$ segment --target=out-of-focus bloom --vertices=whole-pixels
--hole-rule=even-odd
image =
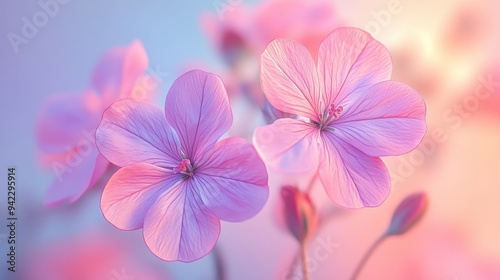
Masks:
[[[301,243],[303,243],[315,232],[318,225],[318,216],[315,208],[308,194],[300,191],[298,188],[290,186],[284,186],[281,190],[281,197],[283,201],[283,205],[282,214],[285,218],[286,225],[294,237]]]
[[[238,85],[229,90],[229,94],[241,93],[249,99],[252,104],[261,109],[267,122],[272,123],[276,118],[285,117],[284,113],[269,106],[259,86],[259,58],[268,43],[277,38],[287,38],[296,40],[306,46],[313,54],[317,53],[320,42],[334,29],[341,26],[343,22],[338,14],[333,1],[319,0],[314,1],[306,0],[270,0],[251,8],[242,3],[233,4],[229,2],[214,14],[207,14],[202,19],[202,25],[211,40],[222,56],[225,62],[230,67],[232,83]]]
[[[403,234],[413,227],[423,216],[427,208],[428,201],[427,197],[425,193],[415,193],[405,198],[399,205],[396,209],[393,215],[389,228],[385,234],[388,235],[398,235]]]
[[[207,255],[217,242],[220,232],[220,220],[235,222],[251,218],[262,208],[268,197],[268,176],[265,166],[253,146],[244,139],[233,137],[218,142],[219,138],[228,130],[232,123],[232,115],[227,95],[221,80],[217,76],[198,70],[193,70],[179,77],[171,87],[165,102],[165,114],[153,105],[133,100],[118,101],[106,110],[96,134],[97,145],[102,154],[112,163],[121,167],[108,182],[102,195],[101,208],[106,219],[121,230],[133,230],[142,228],[145,242],[153,253],[164,260],[193,261]]]
[[[328,36],[321,44],[316,65],[305,47],[293,40],[279,39],[269,44],[261,59],[261,77],[262,87],[270,103],[279,110],[300,116],[299,120],[288,118],[276,120],[273,124],[257,128],[254,134],[254,142],[267,163],[271,166],[285,171],[296,172],[318,169],[320,179],[332,202],[344,207],[355,208],[367,206],[379,206],[390,192],[390,176],[380,157],[407,153],[418,145],[426,132],[425,113],[425,104],[417,92],[407,85],[389,80],[392,72],[391,57],[386,48],[364,31],[353,28],[340,28]]]
[[[113,102],[119,99],[130,97],[138,99],[150,99],[155,88],[153,79],[144,75],[148,62],[147,56],[143,47],[139,41],[135,41],[128,46],[112,49],[103,55],[93,72],[92,82],[89,88],[78,94],[62,94],[50,96],[41,107],[36,124],[36,138],[39,151],[43,163],[54,171],[57,177],[49,188],[46,197],[46,203],[51,206],[66,202],[72,203],[79,199],[104,173],[109,164],[99,153],[95,146],[95,132],[104,110]]]
[[[54,243],[49,243],[39,248],[31,248],[29,252],[26,250],[26,266],[30,269],[22,269],[16,273],[23,275],[22,279],[39,280],[46,280],[50,279],[59,280],[109,280],[132,279],[164,280],[168,278],[162,268],[142,260],[142,258],[138,258],[139,252],[130,243],[110,235],[103,231],[81,234],[75,237],[61,239]]]
[[[225,55],[232,56],[236,50],[246,50],[258,54],[262,53],[268,43],[277,38],[287,38],[296,40],[308,47],[311,52],[316,52],[320,42],[334,29],[342,25],[343,21],[337,12],[334,2],[322,0],[317,1],[299,0],[271,0],[263,3],[253,8],[248,7],[242,4],[231,6],[222,14],[216,15],[205,15],[202,19],[202,24],[210,38],[214,43]]]

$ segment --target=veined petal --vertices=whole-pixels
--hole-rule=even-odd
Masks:
[[[390,190],[390,178],[387,169],[380,158],[368,156],[343,140],[335,137],[328,132],[322,132],[323,147],[322,154],[324,158],[321,162],[319,169],[319,176],[324,187],[328,195],[333,202],[340,206],[348,208],[375,207],[379,205],[388,197]]]
[[[149,103],[130,99],[124,99],[113,104],[104,112],[102,121],[96,133],[96,142],[100,151],[109,161],[118,166],[124,166],[142,162],[164,167],[175,167],[181,159],[179,140],[173,130],[167,123],[163,113],[160,109]]]
[[[318,57],[318,75],[324,83],[322,98],[322,102],[328,106],[333,103],[336,106],[343,106],[346,99],[349,99],[351,94],[355,94],[365,87],[370,86],[379,82],[389,80],[392,73],[392,61],[388,50],[380,43],[371,37],[370,33],[354,28],[338,28],[329,35],[320,45]]]
[[[344,109],[343,115],[339,120],[332,123],[334,129],[333,136],[340,137],[364,153],[371,156],[392,156],[406,153],[414,149],[421,141],[426,132],[425,113],[425,103],[416,91],[410,87],[402,83],[391,81],[386,81],[375,85],[365,90],[364,96]]]
[[[232,123],[232,113],[226,91],[222,82],[218,76],[199,70],[194,70],[186,73],[179,77],[173,84],[166,97],[165,110],[165,114],[168,122],[175,130],[178,134],[183,151],[189,159],[196,162],[205,151],[212,148],[217,141],[230,127]]]
[[[262,88],[267,98],[272,105],[281,111],[309,118],[315,121],[319,121],[319,116],[325,108],[320,108],[320,83],[317,76],[315,64],[308,50],[302,45],[296,41],[284,39],[276,39],[269,44],[261,57],[261,82]]]
[[[218,239],[220,232],[220,222],[218,218],[210,212],[204,204],[201,198],[196,191],[192,181],[188,179],[164,193],[159,197],[154,205],[150,208],[144,221],[143,234],[146,244],[153,253],[160,258],[169,261],[178,261],[189,262],[194,261],[208,254],[215,245]]]
[[[317,168],[319,160],[318,154],[319,140],[319,132],[318,128],[301,120],[285,118],[276,120],[273,124],[259,127],[254,131],[253,141],[257,149],[267,165],[279,170],[289,172],[303,172],[312,170]]]
[[[129,46],[114,48],[104,54],[100,59],[94,70],[92,78],[92,83],[97,92],[102,96],[104,103],[109,105],[114,101],[120,98],[124,98],[128,96],[139,78],[144,75],[148,65],[148,58],[141,41],[134,41]]]
[[[179,174],[174,174],[170,171],[156,166],[144,163],[139,163],[126,166],[120,169],[111,177],[103,191],[101,199],[101,209],[105,218],[112,224],[118,228],[124,230],[134,230],[142,227],[146,214],[155,202],[157,198],[165,192],[181,179]]]
[[[81,94],[67,95],[63,94],[51,96],[42,106],[36,123],[36,138],[38,146],[43,152],[56,153],[62,152],[77,145],[79,141],[87,140],[87,134],[94,131],[98,124],[100,115],[101,105],[96,95],[92,92],[85,92]]]
[[[212,154],[207,158],[196,172],[195,184],[194,185],[207,208],[220,219],[233,222],[240,221],[253,217],[261,210],[268,198],[268,177],[265,165],[252,145],[244,139],[234,137],[223,140],[217,143]]]

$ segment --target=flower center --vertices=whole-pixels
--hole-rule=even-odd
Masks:
[[[193,176],[193,167],[189,159],[183,159],[182,161],[177,164],[179,165],[173,168],[173,173],[176,174],[180,173],[188,176],[191,177]]]
[[[325,111],[325,113],[320,116],[321,123],[319,124],[321,130],[325,129],[328,125],[330,123],[335,120],[337,120],[340,116],[344,109],[343,106],[340,105],[336,107],[334,104],[331,104],[329,108]]]

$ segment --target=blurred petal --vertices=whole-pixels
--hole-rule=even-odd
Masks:
[[[308,50],[298,42],[292,40],[278,39],[271,42],[261,56],[261,80],[262,88],[267,98],[272,105],[281,111],[309,118],[317,122],[322,109],[319,106],[319,90],[320,84],[317,77],[315,64]]]
[[[94,171],[91,178],[90,185],[91,186],[92,186],[99,181],[109,167],[112,166],[107,159],[102,156],[103,155],[99,153],[96,159],[94,170]],[[97,147],[93,147],[98,151]]]
[[[109,161],[118,166],[124,166],[136,163],[142,162],[164,167],[172,167],[177,165],[182,159],[180,153],[180,146],[177,137],[172,129],[167,123],[163,113],[160,109],[149,103],[128,99],[124,99],[113,104],[104,112],[102,121],[96,133],[96,142],[100,151]]]
[[[391,156],[403,154],[411,151],[420,143],[426,131],[425,114],[425,103],[415,90],[408,86],[398,82],[388,81],[377,84],[366,90],[361,100],[354,101],[351,106],[346,106],[342,118],[332,123],[335,137],[340,137],[364,153],[371,156]]]
[[[223,84],[221,80],[218,76],[199,70],[192,70],[179,77],[173,84],[166,98],[165,109],[165,113],[168,123],[175,129],[178,134],[183,151],[187,157],[195,162],[199,159],[201,154],[208,149],[212,148],[217,141],[230,127],[232,123],[232,114],[227,95]]]
[[[159,195],[171,188],[180,178],[180,174],[174,174],[170,171],[153,165],[142,163],[127,166],[120,169],[110,178],[102,194],[101,203],[101,209],[106,219],[117,228],[125,230],[134,230],[142,227],[146,215],[148,211],[155,202]]]
[[[169,261],[177,261],[190,262],[198,259],[208,254],[215,245],[218,239],[220,232],[220,220],[209,211],[196,191],[196,187],[192,185],[192,180],[186,180],[162,194],[148,212],[144,222],[143,233],[146,244],[153,253],[160,258]]]
[[[52,162],[53,171],[56,173],[56,178],[48,190],[45,197],[45,204],[50,207],[65,203],[72,203],[76,201],[92,186],[91,181],[99,154],[95,146],[88,155],[80,153],[76,150],[72,150],[66,154],[65,161],[63,162]]]
[[[253,146],[245,140],[240,138],[228,138],[216,144],[214,152],[202,164],[197,171],[196,178],[194,185],[202,200],[209,210],[218,217],[223,220],[234,222],[244,220],[253,217],[261,210],[268,198],[268,177],[266,168]]]
[[[94,87],[104,100],[105,104],[109,104],[114,100],[127,97],[134,86],[138,78],[142,76],[146,70],[148,65],[148,58],[141,41],[135,41],[125,47],[120,47],[112,49],[104,54],[99,61],[93,72],[92,83]]]
[[[321,43],[318,56],[318,75],[324,83],[323,102],[327,107],[331,104],[339,105],[343,105],[343,101],[351,94],[355,94],[362,89],[366,87],[391,78],[392,68],[392,63],[390,55],[387,49],[379,42],[373,39],[369,33],[355,28],[339,28],[334,31]]]
[[[343,140],[335,137],[335,135],[325,132],[322,139],[324,144],[322,154],[324,157],[319,168],[319,176],[328,195],[332,201],[340,206],[350,208],[372,207],[380,205],[387,197],[390,191],[390,179],[389,174],[384,164],[379,158],[368,156]]]
[[[259,127],[254,131],[254,144],[267,165],[279,170],[289,172],[304,172],[317,168],[319,159],[318,154],[318,128],[303,121],[287,118],[276,120],[273,124]]]
[[[74,147],[78,142],[86,139],[86,133],[91,132],[98,126],[101,105],[98,99],[91,91],[87,93],[70,95],[55,95],[51,97],[42,105],[35,125],[36,131],[36,138],[38,146],[43,152],[61,152],[68,148]]]

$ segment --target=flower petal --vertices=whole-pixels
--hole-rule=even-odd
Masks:
[[[97,183],[106,172],[108,168],[109,167],[113,166],[114,169],[116,167],[111,164],[110,164],[108,160],[102,156],[103,155],[99,153],[96,160],[93,174],[92,175],[90,183],[90,187]],[[98,150],[96,146],[94,146],[94,148],[98,153]]]
[[[232,123],[232,114],[227,95],[223,84],[221,80],[218,76],[199,70],[192,70],[179,77],[173,84],[166,97],[165,110],[165,114],[168,122],[178,133],[183,151],[189,159],[195,162],[199,159],[201,154],[208,149],[212,148],[217,141],[230,127]]]
[[[302,45],[296,41],[284,39],[278,39],[271,42],[267,47],[261,57],[261,82],[262,88],[267,98],[272,105],[281,111],[309,118],[318,122],[319,115],[324,108],[319,108],[320,83],[319,83],[314,62],[308,50]]]
[[[392,73],[392,61],[388,50],[380,43],[371,37],[370,33],[354,28],[338,28],[329,35],[320,45],[318,57],[318,75],[324,81],[324,85],[322,97],[322,101],[327,107],[331,104],[339,105],[343,105],[343,101],[353,93],[355,93],[361,89],[379,82],[389,80]]]
[[[76,150],[69,151],[64,158],[64,162],[57,161],[51,164],[56,176],[56,178],[48,190],[45,196],[45,204],[50,207],[65,203],[72,203],[78,200],[93,184],[91,180],[95,171],[96,161],[98,160],[99,154],[95,146],[88,155],[80,153]]]
[[[263,158],[267,165],[281,171],[290,172],[305,172],[315,169],[318,165],[319,160],[318,155],[318,128],[299,120],[286,118],[276,120],[273,124],[259,127],[255,129],[253,141],[259,153]]]
[[[121,168],[111,177],[103,191],[101,199],[101,209],[105,218],[112,224],[118,228],[124,230],[134,230],[142,227],[146,214],[159,196],[173,186],[180,178],[180,174],[174,174],[170,171],[156,166],[144,163],[138,163]]]
[[[207,208],[220,219],[233,222],[240,221],[250,218],[257,214],[262,208],[267,200],[269,194],[268,185],[268,176],[265,165],[258,155],[254,147],[244,139],[234,137],[223,140],[217,143],[213,152],[202,164],[196,172],[195,184],[194,185]]]
[[[36,138],[38,146],[42,151],[51,153],[64,151],[73,147],[79,142],[86,139],[88,132],[93,132],[98,125],[101,106],[100,102],[93,92],[85,92],[85,93],[73,95],[67,95],[61,94],[50,97],[41,107],[39,115],[36,124]]]
[[[92,83],[94,87],[102,97],[105,104],[111,104],[114,100],[127,97],[138,79],[145,73],[148,65],[148,58],[141,41],[133,41],[129,46],[114,48],[105,53],[100,59],[93,72]]]
[[[160,258],[169,261],[177,261],[190,262],[198,259],[208,254],[215,245],[218,239],[220,232],[220,220],[207,209],[193,184],[192,180],[185,180],[180,184],[170,189],[166,192],[162,194],[148,212],[144,222],[143,233],[146,244],[153,253]]]
[[[406,153],[414,149],[421,141],[426,132],[425,113],[426,110],[424,101],[414,89],[402,83],[392,81],[388,81],[377,84],[366,90],[362,99],[345,108],[344,114],[339,120],[332,123],[334,130],[333,135],[340,137],[364,153],[371,156],[393,156]]]
[[[322,138],[324,144],[322,153],[324,158],[319,168],[319,175],[322,183],[328,195],[332,201],[340,206],[350,208],[372,207],[380,205],[387,197],[390,191],[390,178],[386,167],[380,158],[368,156],[349,144],[343,140],[325,131]]]
[[[118,166],[124,166],[142,162],[164,167],[175,167],[182,159],[180,153],[180,146],[177,137],[172,129],[167,123],[162,111],[153,105],[145,102],[128,99],[124,99],[113,104],[104,112],[102,121],[96,133],[96,142],[100,151],[109,161]]]

